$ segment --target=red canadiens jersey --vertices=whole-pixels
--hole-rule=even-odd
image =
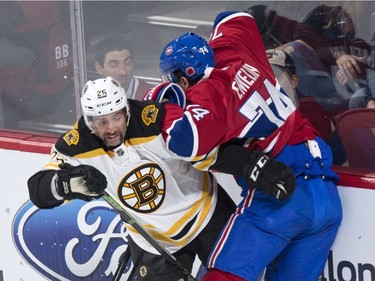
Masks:
[[[212,149],[225,142],[232,141],[269,153],[273,156],[277,155],[286,144],[296,144],[315,137],[315,132],[311,125],[296,109],[292,102],[280,89],[267,58],[264,46],[255,21],[249,14],[241,12],[229,14],[227,11],[226,16],[222,14],[218,15],[209,43],[214,50],[216,67],[206,69],[204,78],[197,84],[186,91],[187,101],[187,106],[184,110],[173,104],[166,105],[165,136],[168,149],[180,156],[194,160],[198,160],[197,156],[201,157],[208,154]]]

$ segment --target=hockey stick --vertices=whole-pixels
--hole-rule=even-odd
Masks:
[[[130,249],[128,246],[126,250],[120,257],[117,269],[113,276],[112,281],[119,281],[125,269],[127,264],[129,261],[131,257],[130,253]],[[135,268],[135,266],[134,266],[130,276],[129,275],[128,280],[132,280],[133,272]]]
[[[114,209],[118,212],[120,216],[125,222],[129,224],[141,234],[167,261],[176,267],[176,268],[181,275],[184,280],[189,281],[194,281],[196,280],[186,268],[172,255],[156,240],[133,218],[131,214],[130,214],[117,202],[115,198],[105,191],[103,197],[106,202]]]

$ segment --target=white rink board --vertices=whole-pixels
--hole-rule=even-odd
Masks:
[[[375,280],[375,244],[373,240],[375,236],[374,216],[375,212],[375,190],[346,187],[339,187],[344,212],[343,221],[331,253],[331,261],[326,265],[325,274],[326,281],[367,280]],[[0,281],[11,281],[15,280],[30,281],[49,280],[36,270],[17,249],[13,232],[13,224],[16,216],[20,209],[28,202],[29,198],[26,182],[29,177],[41,168],[48,159],[48,155],[0,149],[0,181],[2,185],[0,195],[0,235],[1,239],[0,250]],[[231,178],[219,176],[219,182],[234,184]],[[239,188],[233,195],[235,201],[239,200]],[[84,278],[81,280],[90,280]]]

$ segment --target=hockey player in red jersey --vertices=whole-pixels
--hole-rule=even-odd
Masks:
[[[160,57],[160,68],[165,78],[180,85],[186,92],[186,108],[178,107],[174,104],[166,105],[165,126],[165,138],[168,149],[179,156],[196,162],[195,166],[201,169],[207,169],[214,160],[220,144],[231,142],[239,143],[253,151],[259,160],[250,177],[257,178],[269,156],[290,166],[294,173],[297,183],[294,193],[285,200],[278,200],[258,190],[256,184],[245,184],[241,176],[236,179],[243,188],[242,193],[243,199],[223,230],[210,257],[208,264],[209,269],[203,281],[234,280],[257,280],[266,267],[265,280],[317,281],[322,272],[330,249],[336,236],[342,217],[342,210],[336,184],[339,177],[332,171],[332,155],[331,150],[309,123],[295,107],[290,99],[282,92],[268,61],[262,40],[253,17],[243,12],[222,12],[215,20],[209,43],[197,34],[187,33],[167,44]],[[242,164],[233,163],[234,167]]]

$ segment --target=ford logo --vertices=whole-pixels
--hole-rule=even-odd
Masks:
[[[45,277],[52,280],[112,280],[113,276],[117,269],[120,256],[125,252],[127,245],[127,238],[128,234],[120,217],[103,199],[88,202],[77,200],[52,209],[39,209],[29,201],[21,207],[14,218],[12,227],[14,244],[27,263]],[[124,271],[124,275],[130,274],[130,261]]]

